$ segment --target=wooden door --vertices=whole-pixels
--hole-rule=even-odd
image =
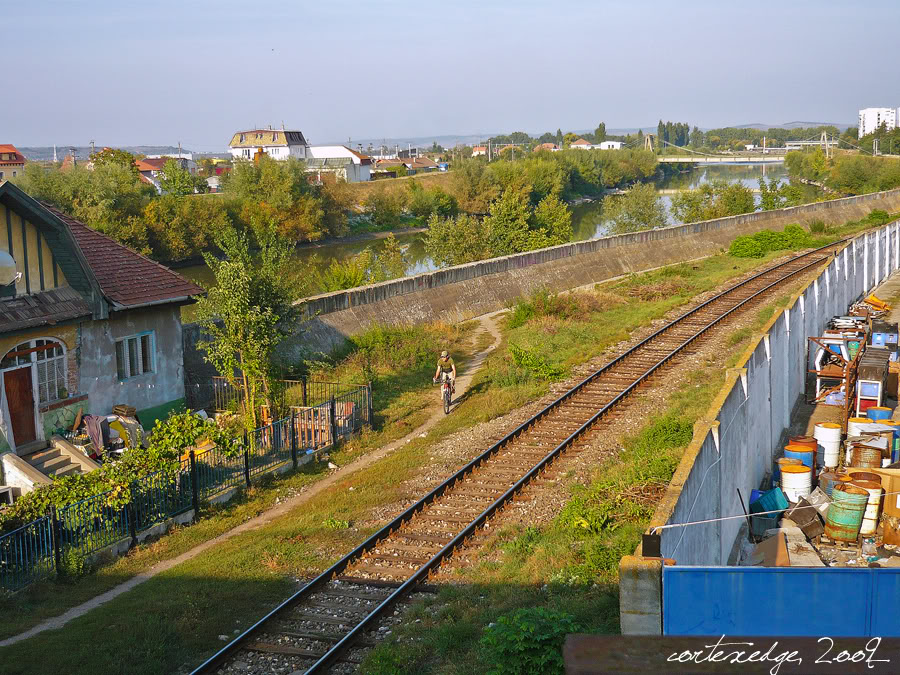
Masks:
[[[22,368],[5,372],[3,376],[7,401],[14,441],[17,447],[36,440],[31,366]]]

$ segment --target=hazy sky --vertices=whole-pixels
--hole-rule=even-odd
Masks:
[[[0,141],[21,145],[80,144],[182,144],[196,150],[224,150],[234,130],[255,125],[284,125],[302,130],[313,143],[353,139],[593,128],[601,119],[610,127],[651,126],[660,118],[705,126],[802,121],[855,122],[858,107],[900,105],[897,50],[894,35],[900,16],[898,0],[843,2],[824,0],[700,0],[664,1],[339,0],[301,1],[239,0],[0,0],[2,33]]]

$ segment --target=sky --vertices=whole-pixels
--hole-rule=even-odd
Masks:
[[[855,123],[859,107],[900,105],[897,53],[893,33],[900,19],[900,3],[895,0],[836,1],[634,0],[509,0],[283,0],[159,0],[140,2],[129,0],[0,0],[4,38],[0,52],[0,142],[23,146],[177,144],[200,151],[224,151],[234,131],[260,125],[300,129],[312,144],[358,139],[393,138],[590,129],[603,120],[609,128],[655,126],[659,118],[705,127],[798,121]]]

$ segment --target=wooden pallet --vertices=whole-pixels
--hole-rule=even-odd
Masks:
[[[834,547],[841,550],[857,552],[861,552],[861,545],[858,539],[851,542],[833,539],[824,534],[822,534],[815,539],[817,546],[821,544]]]

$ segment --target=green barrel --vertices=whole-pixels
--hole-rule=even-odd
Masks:
[[[858,537],[867,503],[869,499],[869,493],[864,489],[844,483],[845,484],[835,484],[831,494],[832,502],[828,509],[825,527],[825,535],[837,541],[855,541]]]

